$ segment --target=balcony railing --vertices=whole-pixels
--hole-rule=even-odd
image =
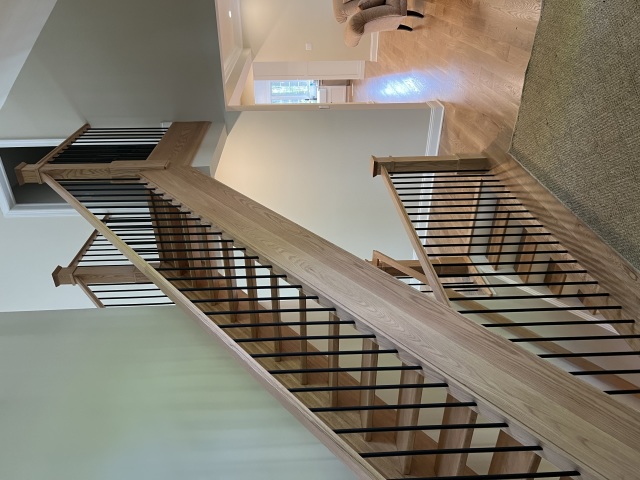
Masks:
[[[166,160],[161,168],[113,169],[101,176],[92,169],[71,175],[57,170],[57,178],[42,169],[37,173],[93,226],[97,233],[80,259],[98,242],[116,249],[144,276],[119,276],[120,284],[134,285],[150,281],[215,337],[285,406],[361,478],[426,478],[491,479],[542,478],[631,479],[637,477],[640,419],[637,411],[451,309],[451,296],[438,279],[452,265],[425,263],[421,271],[436,300],[341,249],[222,184],[188,167],[189,159],[177,152],[196,152],[200,134],[170,148],[171,128],[151,156]],[[102,290],[105,261],[92,265],[72,265],[65,273],[65,284],[82,279],[88,288]],[[111,275],[124,275],[129,263],[111,266]],[[173,155],[156,155],[161,146]]]

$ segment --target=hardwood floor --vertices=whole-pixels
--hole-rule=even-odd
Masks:
[[[378,62],[367,62],[365,80],[354,82],[354,102],[419,102],[438,100],[445,105],[445,119],[440,150],[441,154],[479,152],[492,145],[506,151],[510,144],[518,111],[526,67],[529,59],[540,14],[541,0],[409,0],[409,6],[424,13],[425,19],[409,18],[407,23],[414,27],[414,32],[397,31],[380,33]]]

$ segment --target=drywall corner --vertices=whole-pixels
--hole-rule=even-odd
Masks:
[[[220,122],[211,124],[192,163],[192,167],[205,171],[209,169],[209,175],[214,175],[221,157],[227,137],[227,129],[225,124]]]
[[[444,118],[444,106],[438,101],[430,101],[426,104],[430,107],[430,117],[429,128],[427,137],[426,156],[434,156],[438,155]]]

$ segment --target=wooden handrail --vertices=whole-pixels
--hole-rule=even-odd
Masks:
[[[450,305],[447,295],[440,283],[436,272],[427,255],[423,246],[403,205],[401,200],[398,196],[386,167],[382,164],[380,171],[384,182],[391,196],[394,205],[418,259],[428,280],[427,284],[432,288],[436,300],[446,305]]]
[[[540,445],[557,466],[570,469],[577,466],[584,478],[634,479],[638,471],[637,446],[640,442],[640,417],[636,411],[613,400],[603,393],[483,328],[472,323],[446,306],[431,300],[343,250],[220,183],[192,169],[170,169],[144,172],[143,177],[170,197],[177,199],[193,213],[223,230],[239,243],[266,260],[337,309],[340,318],[354,318],[360,330],[374,332],[381,342],[397,347],[402,361],[419,364],[442,377],[465,398],[475,400],[481,413],[509,421],[509,434],[522,443]]]
[[[84,281],[80,279],[77,279],[77,284],[97,308],[105,308],[105,306],[102,302],[94,293]]]
[[[44,174],[42,179],[65,200],[115,247],[142,273],[157,286],[177,305],[198,322],[203,329],[210,333],[230,351],[241,363],[270,393],[281,401],[283,406],[315,435],[362,480],[384,480],[384,477],[327,426],[314,415],[292,394],[280,383],[253,360],[251,356],[229,337],[200,310],[177,288],[157,271],[61,186],[56,180]]]
[[[487,170],[498,179],[507,183],[510,190],[547,230],[553,234],[580,264],[589,269],[589,274],[609,293],[616,303],[623,307],[620,318],[640,319],[640,272],[608,245],[511,156],[491,146],[486,152],[443,156],[401,157],[372,157],[371,163],[373,176],[381,175],[384,168],[391,173],[399,173],[410,171],[427,173],[445,170],[464,171],[480,169]],[[640,334],[640,322],[615,324],[614,328],[621,334]],[[626,341],[636,350],[640,350],[640,339],[633,338]]]
[[[76,285],[81,281],[87,284],[118,283],[145,283],[146,277],[133,266],[129,265],[104,265],[102,266],[75,266],[64,267],[58,266],[54,271],[52,275],[56,286],[63,285]],[[153,267],[159,266],[158,262],[149,264]]]
[[[382,174],[383,167],[389,173],[395,173],[410,172],[423,169],[429,172],[448,170],[457,170],[461,171],[470,170],[481,170],[490,168],[490,163],[485,154],[462,154],[458,155],[419,157],[378,157],[372,156],[371,163],[372,175],[375,177]]]
[[[384,264],[395,269],[412,278],[426,284],[427,280],[426,276],[419,272],[378,251],[374,251],[372,257],[372,263],[380,268],[380,264]],[[495,323],[512,324],[515,326],[510,328],[510,332],[514,335],[522,337],[535,338],[542,338],[542,336],[525,327],[517,326],[517,323],[506,316],[496,313],[487,312],[477,314]],[[582,357],[569,357],[564,360],[574,365],[582,370],[589,371],[604,371],[604,368]],[[553,342],[547,341],[536,342],[538,347],[544,349],[550,353],[559,354],[573,353],[571,351]],[[610,385],[620,389],[636,390],[637,386],[616,375],[609,375],[607,378]],[[458,292],[452,290],[447,293],[452,298],[468,298],[467,305],[474,310],[490,310],[486,306],[479,302]]]
[[[58,154],[71,145],[91,127],[88,123],[84,125],[45,157],[35,164],[22,163],[14,169],[20,185],[27,183],[43,183],[42,175],[55,179],[123,178],[138,174],[141,170],[164,169],[171,163],[175,165],[189,166],[193,160],[207,131],[210,126],[210,122],[174,122],[170,127],[146,160],[132,161],[115,161],[108,164],[83,163],[73,164],[62,164],[48,163]]]
[[[26,183],[42,183],[42,179],[40,175],[40,171],[42,167],[47,165],[49,161],[62,151],[72,144],[84,133],[91,127],[88,123],[82,126],[62,143],[43,158],[34,164],[27,164],[23,162],[15,167],[15,172],[19,185],[22,185]]]

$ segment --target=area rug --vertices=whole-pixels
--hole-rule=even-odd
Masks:
[[[636,0],[546,0],[544,4],[529,66],[526,74],[521,106],[510,153],[576,214],[634,266],[640,269],[640,2]]]

